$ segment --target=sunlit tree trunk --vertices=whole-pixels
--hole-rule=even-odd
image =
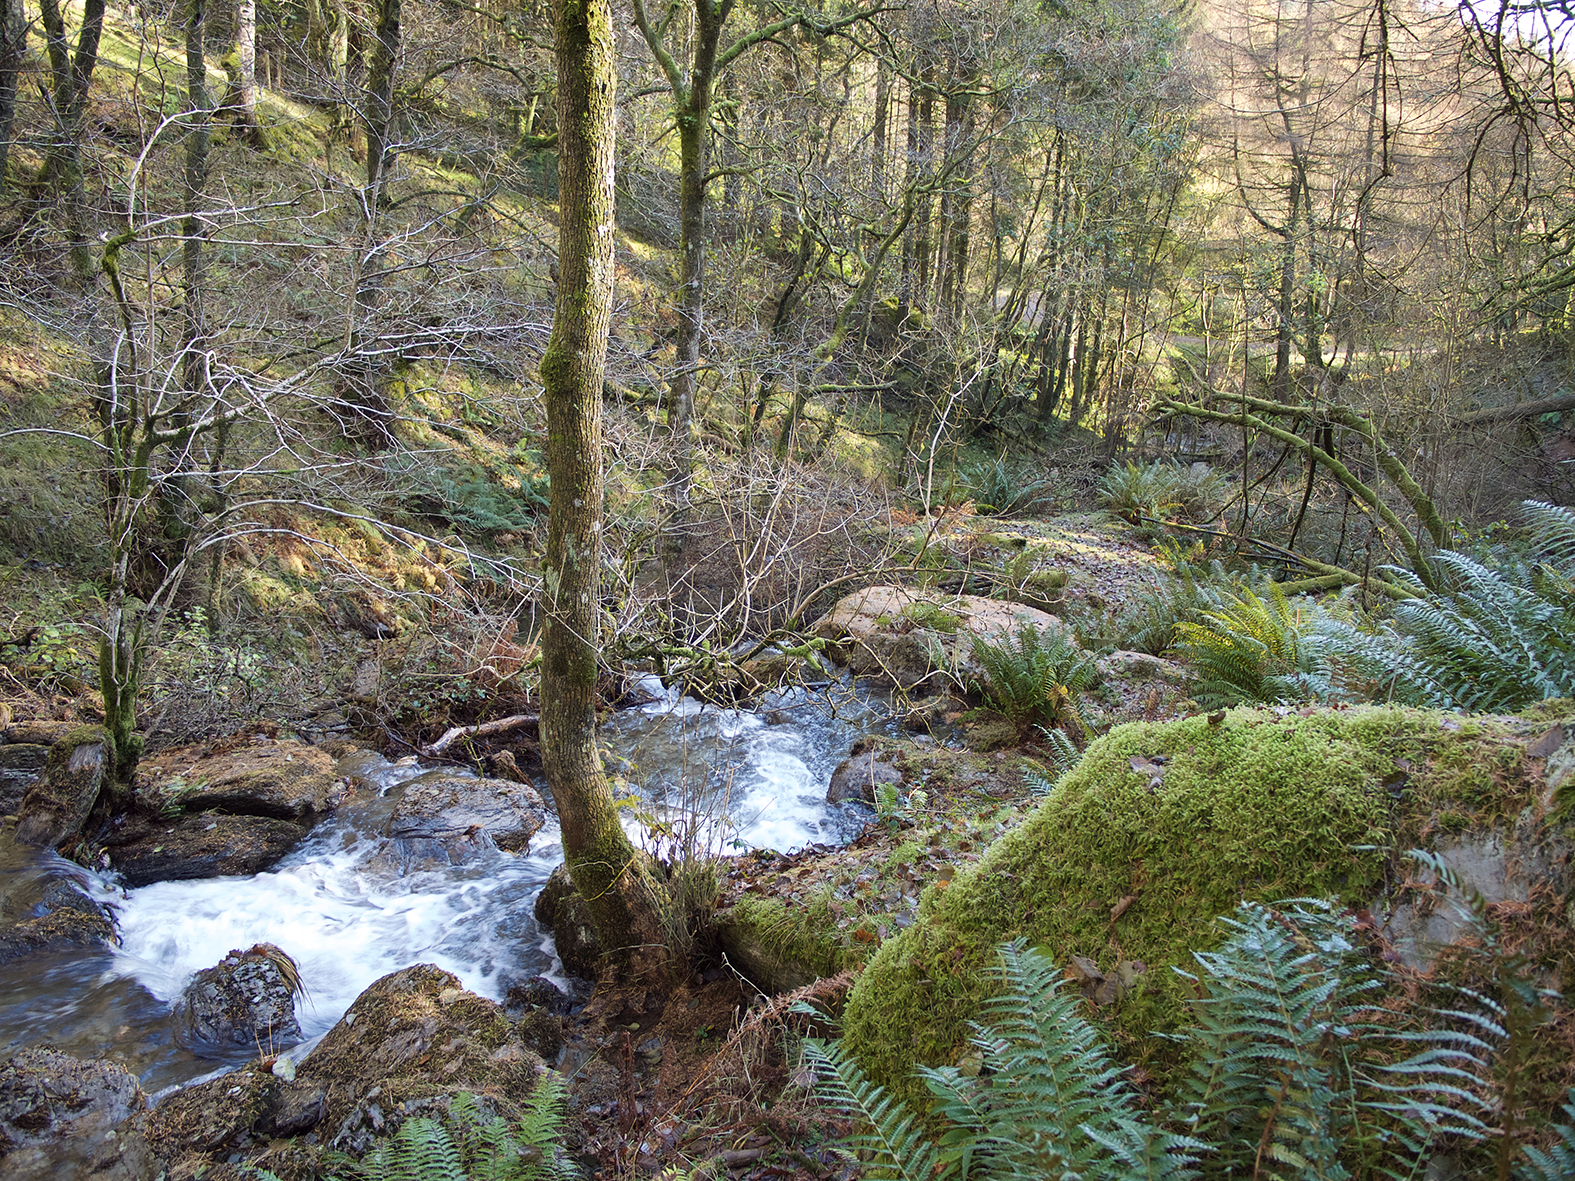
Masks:
[[[0,194],[6,190],[6,173],[15,109],[18,75],[25,46],[27,21],[22,0],[0,0]]]
[[[597,749],[595,712],[603,491],[601,395],[613,293],[615,48],[607,0],[556,0],[556,50],[558,69],[560,214],[559,279],[552,332],[540,366],[547,414],[547,457],[551,486],[547,544],[543,567],[541,729],[544,770],[556,804],[570,876],[587,903],[604,949],[639,974],[666,968],[665,919],[670,909],[664,884],[624,834]]]
[[[64,194],[72,267],[79,281],[86,282],[93,270],[87,239],[85,184],[81,160],[81,139],[92,77],[96,67],[105,13],[105,0],[86,0],[75,55],[68,58],[65,28],[58,0],[41,0],[40,8],[51,66],[52,87],[49,98],[56,136],[43,168],[44,187],[56,188]]]

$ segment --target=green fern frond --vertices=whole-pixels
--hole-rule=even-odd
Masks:
[[[1521,506],[1522,514],[1527,523],[1533,545],[1539,550],[1560,561],[1569,562],[1575,559],[1575,509],[1527,499]]]
[[[1012,637],[997,643],[975,636],[971,649],[985,676],[973,686],[993,709],[1022,724],[1040,720],[1048,727],[1060,727],[1075,743],[1091,729],[1082,695],[1098,681],[1099,671],[1096,657],[1084,651],[1062,632],[1051,628],[1042,632],[1030,622],[1023,622]]]
[[[1535,544],[1562,566],[1543,562],[1531,566],[1508,552],[1497,551],[1491,563],[1463,553],[1443,550],[1432,557],[1438,588],[1429,592],[1405,571],[1386,566],[1384,574],[1411,587],[1417,597],[1394,605],[1394,625],[1362,628],[1344,622],[1320,625],[1320,641],[1347,681],[1366,681],[1374,695],[1404,703],[1467,711],[1514,710],[1552,696],[1575,696],[1575,573],[1566,564],[1575,541],[1570,510],[1527,501]]]
[[[350,1177],[365,1181],[565,1181],[578,1175],[578,1170],[559,1147],[567,1084],[561,1075],[550,1071],[539,1078],[518,1127],[511,1130],[506,1121],[487,1111],[472,1093],[459,1093],[449,1102],[448,1123],[426,1116],[408,1118],[392,1137],[378,1142],[359,1162],[344,1160],[341,1164]]]
[[[980,1053],[984,1075],[973,1077],[955,1067],[921,1068],[920,1074],[938,1101],[935,1110],[957,1134],[942,1159],[957,1167],[957,1176],[981,1175],[993,1178],[1181,1176],[1198,1145],[1186,1138],[1172,1137],[1144,1119],[1120,1065],[1111,1057],[1101,1035],[1081,1013],[1081,997],[1065,990],[1061,974],[1051,962],[1019,941],[1000,947],[999,994],[986,1003],[971,1040]],[[996,1084],[981,1085],[982,1077],[996,1080]]]
[[[1176,640],[1174,652],[1197,669],[1198,687],[1194,695],[1201,704],[1212,707],[1278,700],[1307,700],[1323,682],[1316,647],[1303,642],[1302,632],[1306,622],[1301,611],[1293,606],[1278,584],[1270,582],[1263,597],[1247,586],[1217,609],[1205,611],[1197,622],[1179,621],[1175,626]]]
[[[923,1127],[908,1108],[882,1087],[869,1081],[855,1062],[844,1054],[839,1044],[807,1038],[803,1045],[804,1053],[820,1079],[820,1094],[832,1107],[855,1120],[857,1128],[849,1139],[849,1147],[864,1159],[864,1176],[895,1181],[932,1181],[939,1158],[937,1146],[927,1138]]]
[[[1401,1031],[1388,1028],[1370,995],[1382,986],[1350,939],[1350,920],[1335,913],[1330,903],[1298,899],[1284,910],[1244,903],[1234,919],[1222,920],[1232,933],[1217,952],[1193,954],[1202,971],[1193,978],[1202,994],[1193,1004],[1195,1026],[1189,1035],[1195,1064],[1177,1111],[1193,1135],[1216,1144],[1223,1167],[1256,1170],[1264,1156],[1287,1170],[1269,1169],[1265,1175],[1289,1178],[1347,1176],[1348,1163],[1382,1175],[1406,1176],[1428,1144],[1443,1133],[1479,1140],[1485,1133],[1485,1104],[1473,1086],[1487,1076],[1494,1043],[1456,1022],[1453,1028]],[[1482,1033],[1495,1028],[1491,1015],[1471,1016]]]
[[[1516,1181],[1566,1181],[1575,1175],[1575,1088],[1568,1092],[1569,1102],[1560,1107],[1570,1122],[1566,1124],[1554,1124],[1550,1130],[1559,1137],[1547,1150],[1528,1146],[1524,1150],[1526,1160],[1514,1170]]]

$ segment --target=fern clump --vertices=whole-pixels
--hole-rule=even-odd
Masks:
[[[1479,996],[1444,1014],[1436,1028],[1399,1028],[1378,1002],[1385,984],[1356,945],[1352,918],[1325,901],[1299,900],[1276,907],[1244,903],[1224,925],[1229,933],[1218,951],[1196,954],[1194,1024],[1180,1035],[1194,1064],[1177,1097],[1155,1109],[1145,1108],[1053,963],[1018,940],[1000,946],[999,991],[971,1026],[973,1053],[956,1066],[918,1069],[930,1100],[921,1114],[874,1085],[839,1047],[810,1041],[805,1052],[821,1073],[823,1097],[859,1124],[849,1144],[865,1161],[865,1176],[921,1181],[1074,1178],[1118,1180],[1176,1177],[1345,1178],[1416,1176],[1441,1137],[1481,1141],[1492,1105],[1484,1090],[1494,1049],[1505,1037],[1494,1006]],[[1529,1153],[1529,1178],[1547,1176],[1566,1159],[1556,1150]]]
[[[1448,1028],[1398,1030],[1378,1004],[1384,983],[1354,942],[1353,920],[1324,901],[1298,900],[1283,909],[1247,903],[1222,923],[1232,933],[1215,953],[1194,952],[1199,973],[1183,973],[1199,990],[1191,1005],[1195,1024],[1184,1034],[1193,1064],[1175,1108],[1188,1134],[1211,1144],[1210,1171],[1270,1178],[1343,1178],[1351,1175],[1404,1176],[1427,1155],[1428,1145],[1440,1135],[1482,1139],[1489,1105],[1479,1092],[1496,1045],[1505,1037],[1494,1006],[1479,996],[1448,1014]]]
[[[1430,590],[1412,571],[1386,566],[1384,574],[1416,596],[1394,605],[1390,621],[1328,621],[1320,626],[1321,641],[1341,676],[1372,698],[1470,712],[1514,711],[1551,697],[1575,697],[1575,512],[1535,501],[1523,504],[1537,556],[1531,560],[1500,548],[1477,558],[1457,551],[1440,551],[1431,558],[1436,589]]]
[[[1161,460],[1147,465],[1128,463],[1112,467],[1101,480],[1099,490],[1101,501],[1107,509],[1135,525],[1143,519],[1158,520],[1176,517],[1200,523],[1213,518],[1223,503],[1229,484],[1217,470],[1201,466],[1195,468],[1170,461]]]
[[[1076,743],[1081,741],[1090,726],[1082,701],[1084,692],[1096,683],[1099,673],[1095,657],[1083,651],[1065,634],[1057,630],[1040,631],[1034,624],[1024,621],[1013,637],[996,644],[976,636],[972,645],[973,657],[983,670],[983,680],[973,684],[989,706],[1024,727],[1037,723],[1066,732]]]
[[[960,464],[960,474],[978,508],[1003,516],[1029,511],[1048,502],[1054,491],[1054,481],[1026,466],[1013,466],[999,459]]]
[[[506,1121],[485,1111],[473,1094],[460,1093],[449,1102],[448,1122],[423,1115],[406,1119],[393,1136],[376,1144],[360,1161],[343,1161],[343,1181],[566,1181],[580,1174],[559,1144],[567,1085],[562,1075],[550,1071],[541,1076],[520,1120],[512,1129]]]
[[[1172,648],[1176,640],[1176,625],[1182,622],[1199,622],[1206,612],[1220,609],[1229,603],[1242,586],[1250,584],[1246,576],[1228,571],[1218,558],[1204,564],[1191,562],[1172,554],[1175,578],[1157,594],[1128,605],[1100,628],[1101,638],[1119,648],[1160,656]]]
[[[1057,967],[1019,941],[1002,945],[997,975],[1001,993],[984,1008],[985,1023],[972,1023],[975,1057],[964,1066],[919,1069],[932,1098],[931,1120],[943,1131],[937,1138],[915,1112],[866,1079],[855,1062],[837,1046],[811,1041],[804,1050],[822,1078],[822,1097],[860,1124],[849,1145],[865,1159],[864,1176],[909,1181],[1070,1177],[1101,1179],[1183,1177],[1200,1143],[1168,1132],[1150,1121],[1096,1028],[1082,1015],[1079,995],[1068,991]]]
[[[1214,707],[1285,700],[1306,700],[1328,689],[1315,646],[1304,641],[1310,620],[1308,614],[1290,601],[1278,584],[1270,582],[1263,597],[1247,586],[1218,609],[1205,611],[1197,622],[1181,621],[1174,626],[1177,637],[1174,651],[1197,669],[1198,687],[1194,696],[1203,706]]]

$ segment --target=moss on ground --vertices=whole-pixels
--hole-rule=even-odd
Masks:
[[[1141,960],[1148,969],[1128,996],[1099,1013],[1125,1056],[1159,1075],[1174,1065],[1177,1047],[1154,1033],[1175,1030],[1184,1020],[1185,981],[1172,969],[1191,966],[1190,951],[1218,944],[1217,919],[1242,901],[1314,896],[1366,902],[1380,895],[1400,849],[1426,843],[1450,813],[1468,827],[1491,827],[1533,802],[1535,778],[1523,757],[1525,736],[1541,724],[1511,719],[1461,719],[1424,711],[1369,707],[1334,711],[1238,708],[1216,723],[1203,716],[1172,723],[1123,725],[1097,743],[1047,800],[957,879],[925,892],[918,924],[885,943],[857,983],[846,1014],[846,1043],[876,1080],[910,1094],[914,1062],[941,1063],[954,1055],[988,990],[986,968],[1001,940],[1023,936],[1062,964],[1076,954],[1110,971],[1118,960]]]

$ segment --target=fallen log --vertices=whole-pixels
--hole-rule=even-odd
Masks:
[[[473,725],[452,727],[434,742],[420,748],[423,756],[437,756],[462,738],[488,736],[516,729],[539,721],[539,713],[516,715]]]

